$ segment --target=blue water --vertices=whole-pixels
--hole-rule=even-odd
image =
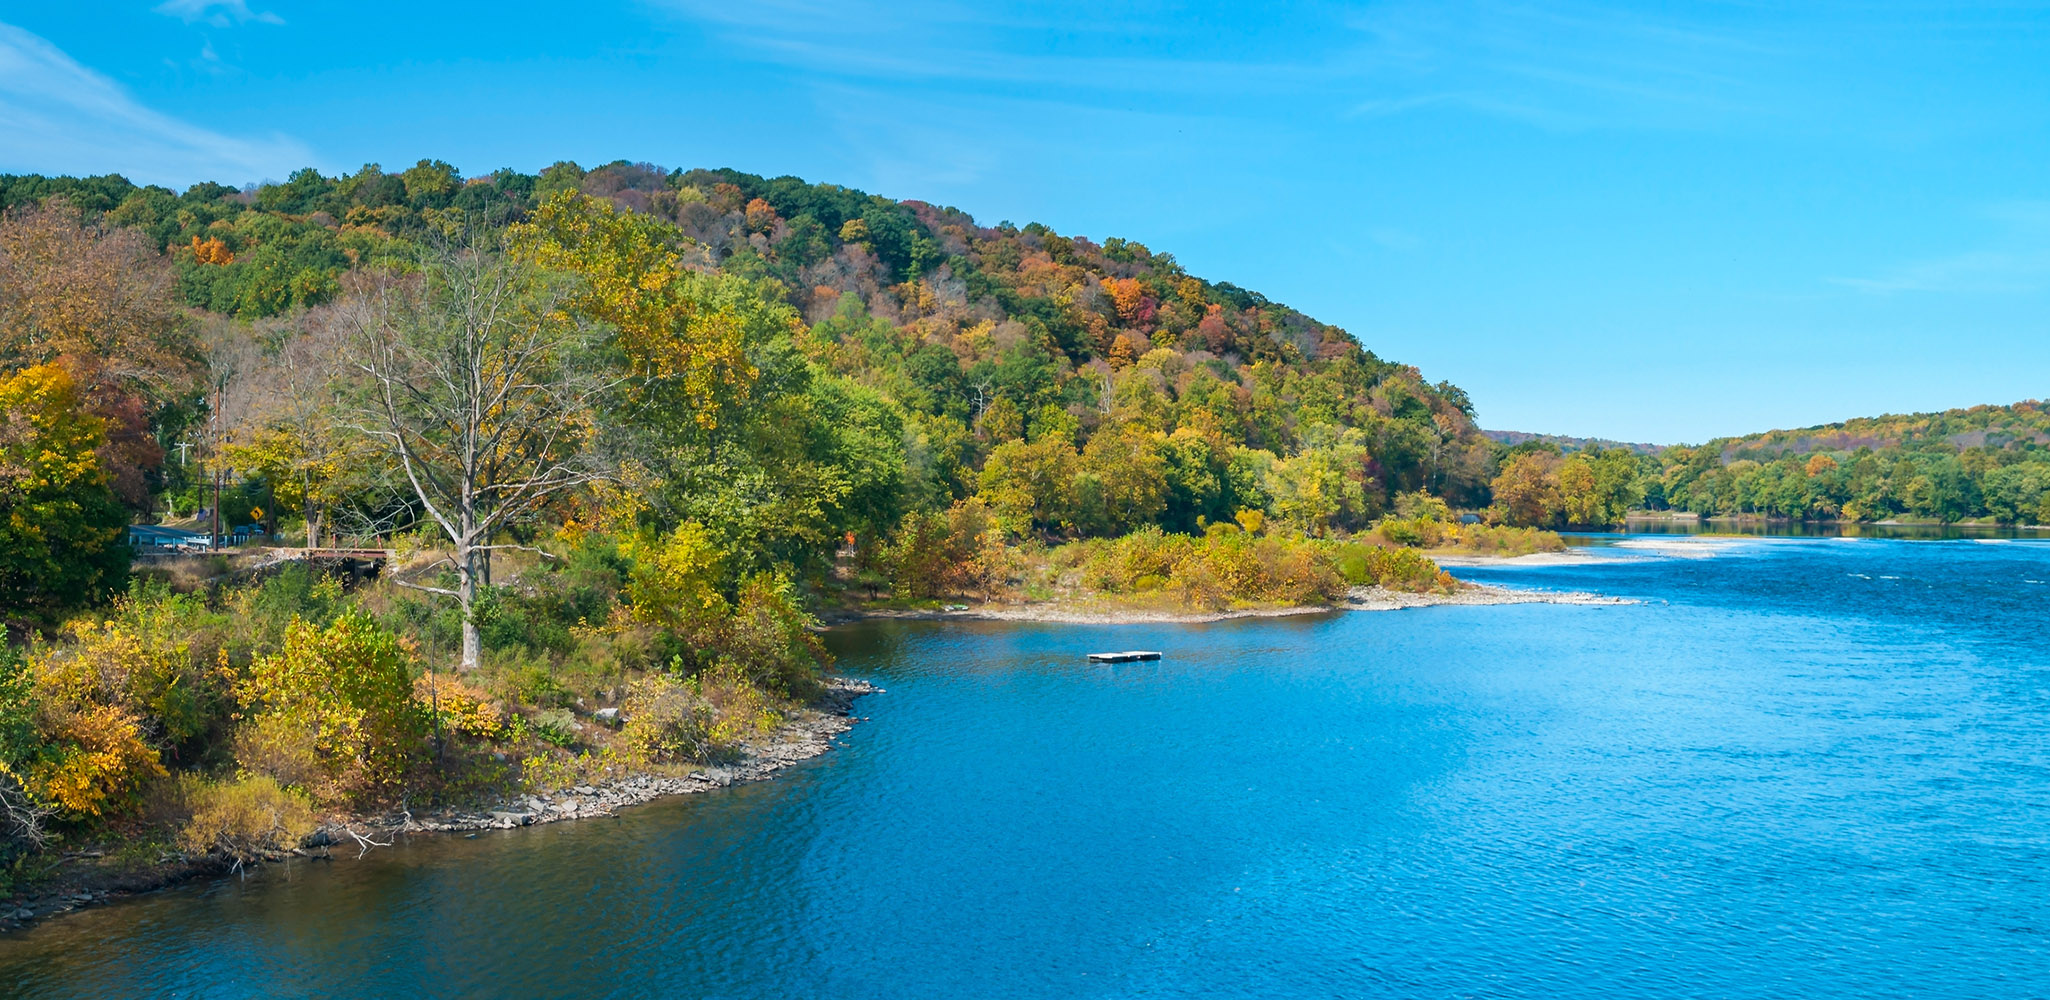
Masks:
[[[1633,538],[1595,545],[1587,565],[1460,570],[1461,576],[1522,587],[1597,591],[1641,600],[1637,605],[1446,608],[1184,626],[1095,627],[871,622],[832,634],[844,668],[883,685],[839,749],[772,782],[660,803],[605,821],[409,843],[358,862],[294,865],[80,913],[0,941],[0,990],[38,996],[1292,997],[2029,997],[2050,995],[2050,543]],[[1163,649],[1160,663],[1093,667],[1083,652],[1132,647]]]

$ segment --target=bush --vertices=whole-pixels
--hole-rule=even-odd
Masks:
[[[302,768],[309,754],[320,785],[312,791],[323,800],[372,801],[399,790],[422,753],[433,720],[413,696],[413,653],[401,639],[381,628],[362,611],[345,612],[324,631],[298,619],[288,628],[282,652],[258,660],[235,693],[252,721],[241,750],[255,754],[243,764],[256,770],[283,765],[294,771]],[[296,775],[280,773],[275,776],[294,781]]]
[[[1349,543],[1337,547],[1333,561],[1348,583],[1355,585],[1376,585],[1403,591],[1449,590],[1457,586],[1457,582],[1439,568],[1435,562],[1417,550],[1408,548],[1383,548]]]
[[[1517,556],[1543,552],[1559,552],[1565,549],[1564,542],[1557,533],[1535,528],[1498,525],[1475,524],[1461,526],[1454,544],[1462,551],[1501,556]]]
[[[1211,524],[1202,536],[1170,534],[1151,526],[1117,539],[1071,543],[1049,556],[1054,565],[1076,565],[1083,586],[1110,593],[1141,594],[1164,590],[1184,607],[1217,611],[1236,605],[1259,603],[1314,604],[1335,599],[1343,593],[1346,583],[1329,558],[1330,543],[1299,537],[1255,537],[1231,523]]]
[[[1377,534],[1391,544],[1399,546],[1426,548],[1435,548],[1446,540],[1448,526],[1441,520],[1421,518],[1384,518],[1374,527]]]
[[[311,803],[303,793],[283,787],[271,777],[260,775],[217,784],[198,778],[187,778],[181,791],[190,817],[178,834],[179,847],[191,853],[217,852],[241,863],[294,848],[318,826]]]
[[[218,656],[202,660],[194,651],[191,637],[172,638],[185,616],[170,616],[172,620],[155,622],[157,635],[149,635],[124,622],[74,622],[67,630],[74,642],[69,648],[46,655],[37,664],[44,698],[74,704],[94,703],[119,706],[161,744],[176,748],[208,732],[226,713],[225,671]]]
[[[665,674],[653,674],[631,683],[622,712],[625,718],[622,734],[632,759],[644,762],[709,759],[713,749],[711,729],[715,720],[712,705],[685,684]]]
[[[821,672],[832,659],[814,630],[818,622],[800,606],[789,580],[761,573],[749,579],[742,588],[733,614],[716,636],[706,636],[723,654],[721,661],[734,664],[754,683],[783,697],[806,697],[814,692]]]
[[[126,815],[139,806],[147,784],[166,775],[157,752],[144,741],[139,723],[128,711],[116,705],[96,704],[79,705],[45,701],[39,727],[48,743],[42,758],[29,768],[29,791],[78,820]]]
[[[437,721],[442,731],[484,740],[495,740],[503,734],[505,727],[505,714],[488,693],[450,674],[422,675],[414,680],[414,699]]]
[[[751,736],[771,731],[781,718],[773,695],[758,685],[750,675],[729,661],[722,661],[688,682],[691,690],[711,708],[711,719],[706,735],[710,753],[715,754]]]

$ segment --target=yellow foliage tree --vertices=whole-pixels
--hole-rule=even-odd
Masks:
[[[128,517],[115,501],[97,451],[106,443],[103,421],[89,413],[75,381],[64,367],[43,363],[0,378],[0,622],[31,620],[91,600],[117,585],[125,573],[128,555],[122,533]]]
[[[703,526],[688,520],[663,537],[645,533],[622,545],[623,553],[634,561],[624,591],[633,619],[683,636],[698,635],[730,613],[730,606],[718,588],[724,568],[724,555]]]
[[[632,375],[643,382],[679,383],[695,420],[708,429],[717,423],[720,397],[744,396],[757,373],[743,352],[743,321],[730,310],[706,306],[688,280],[676,244],[683,239],[675,229],[645,214],[618,211],[608,202],[565,191],[541,204],[530,223],[514,228],[513,239],[521,252],[543,267],[566,272],[578,280],[567,306],[613,327]]]

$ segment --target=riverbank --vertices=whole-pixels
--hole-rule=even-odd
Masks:
[[[1447,594],[1415,594],[1378,587],[1358,587],[1349,592],[1343,610],[1366,611],[1388,611],[1445,606],[1486,606],[1530,604],[1587,605],[1627,605],[1640,603],[1636,600],[1583,591],[1548,591],[1516,589],[1478,584],[1467,584],[1461,590]]]
[[[1585,565],[1613,560],[1584,551],[1567,551],[1563,552],[1544,552],[1513,556],[1446,554],[1433,553],[1432,558],[1440,567],[1448,568],[1495,566],[1566,566]]]
[[[1147,624],[1197,624],[1249,618],[1272,618],[1346,611],[1391,611],[1446,606],[1480,606],[1540,603],[1561,604],[1627,604],[1636,602],[1587,592],[1550,592],[1465,583],[1453,591],[1408,592],[1379,586],[1354,587],[1334,603],[1229,609],[1214,611],[1191,611],[1120,605],[1100,599],[1013,604],[960,605],[951,609],[875,609],[847,611],[831,619],[834,624],[873,619],[957,621],[999,621],[1092,625]],[[1514,557],[1468,557],[1472,562],[1453,562],[1449,565],[1520,564],[1553,564],[1544,559],[1556,553]]]
[[[299,850],[276,856],[325,857],[335,852],[374,850],[400,836],[463,834],[614,815],[619,810],[673,795],[692,794],[751,781],[773,780],[777,771],[830,750],[833,738],[854,726],[853,702],[880,689],[862,680],[842,677],[830,680],[819,698],[767,734],[740,744],[735,754],[723,763],[664,771],[636,770],[611,779],[463,807],[418,812],[404,811],[342,818],[325,823]],[[1267,618],[1349,611],[1393,611],[1445,606],[1481,606],[1539,603],[1589,605],[1629,604],[1633,601],[1590,593],[1523,590],[1467,583],[1451,591],[1408,592],[1377,586],[1353,587],[1336,603],[1193,612],[1111,605],[1101,601],[976,606],[944,609],[874,609],[836,614],[831,620],[896,619],[1033,622],[1063,624],[1195,624],[1245,618]],[[135,857],[135,851],[83,850],[65,855],[58,869],[30,895],[0,903],[0,934],[43,918],[234,871],[234,863],[213,855],[190,857],[165,848],[153,859]],[[1554,553],[1508,559],[1470,558],[1492,562],[1538,560]]]
[[[328,857],[335,849],[363,851],[389,845],[395,836],[468,833],[614,815],[615,811],[673,795],[692,794],[752,781],[773,780],[777,771],[831,750],[832,738],[847,731],[859,720],[851,714],[856,699],[882,690],[859,678],[831,678],[818,698],[767,733],[739,744],[731,758],[719,764],[677,769],[678,773],[633,770],[617,778],[472,806],[415,813],[405,811],[332,819],[297,849],[269,859]],[[48,917],[235,871],[234,862],[214,855],[190,856],[166,849],[153,860],[104,847],[67,853],[32,893],[0,903],[0,934]]]

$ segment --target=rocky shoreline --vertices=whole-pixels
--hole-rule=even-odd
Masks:
[[[1627,605],[1640,603],[1634,599],[1614,597],[1586,591],[1552,591],[1526,590],[1478,584],[1467,584],[1461,590],[1448,594],[1415,594],[1378,587],[1355,587],[1349,593],[1342,609],[1361,611],[1388,611],[1441,606],[1484,606],[1526,604],[1600,605]]]
[[[857,720],[851,713],[855,699],[882,690],[860,679],[837,677],[830,680],[816,702],[763,737],[743,743],[741,753],[731,762],[694,768],[682,777],[638,771],[610,781],[571,786],[548,796],[526,795],[482,809],[446,810],[421,816],[403,812],[363,820],[366,835],[466,832],[517,827],[612,815],[616,809],[642,804],[665,796],[697,793],[748,781],[773,780],[775,771],[829,751],[832,737],[851,729]],[[327,844],[352,844],[347,830],[329,827],[314,835]]]
[[[1353,587],[1340,601],[1330,604],[1192,612],[1109,607],[1057,603],[961,607],[951,610],[896,609],[859,610],[836,617],[834,624],[873,619],[960,621],[1003,621],[1065,624],[1196,624],[1246,618],[1267,618],[1329,613],[1336,611],[1388,611],[1444,606],[1473,606],[1541,603],[1584,605],[1634,604],[1633,600],[1585,592],[1559,592],[1517,589],[1468,583],[1455,591],[1414,593],[1377,586]]]
[[[423,814],[402,812],[352,818],[323,825],[299,849],[277,857],[320,857],[330,847],[369,849],[390,844],[392,836],[476,832],[614,815],[615,811],[666,796],[697,793],[748,781],[773,780],[777,771],[830,750],[832,738],[850,729],[858,719],[851,714],[855,699],[882,690],[863,680],[838,676],[828,681],[818,700],[766,735],[745,743],[733,761],[696,768],[680,776],[636,771],[614,780],[569,787],[548,795],[525,795],[480,807],[441,810]],[[234,863],[214,856],[167,855],[155,865],[139,870],[81,871],[57,877],[37,895],[0,902],[0,934],[48,917],[234,871]],[[88,851],[66,856],[65,860],[92,861],[102,857],[102,852]]]

